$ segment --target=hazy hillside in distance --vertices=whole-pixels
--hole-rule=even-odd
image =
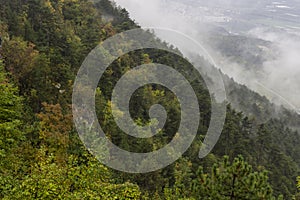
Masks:
[[[217,63],[220,69],[239,83],[244,84],[253,90],[265,96],[272,102],[292,110],[297,111],[300,106],[300,81],[298,77],[300,76],[300,61],[297,56],[300,55],[300,16],[298,15],[300,10],[300,2],[291,0],[287,1],[250,1],[246,0],[242,1],[209,1],[193,0],[183,1],[179,0],[171,1],[151,1],[151,2],[131,0],[127,1],[123,0],[116,0],[117,3],[129,10],[130,16],[136,20],[141,26],[165,27],[180,31],[194,38],[204,45],[208,50]],[[152,12],[157,14],[153,16],[149,14]],[[169,40],[166,35],[163,39]]]

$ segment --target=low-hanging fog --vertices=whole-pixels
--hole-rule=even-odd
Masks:
[[[206,47],[222,71],[238,82],[246,85],[253,90],[268,97],[273,103],[281,104],[290,109],[298,110],[300,107],[300,17],[298,14],[300,10],[300,3],[294,0],[280,1],[274,1],[270,0],[260,1],[240,0],[242,1],[224,0],[214,0],[209,2],[202,0],[153,0],[149,1],[143,0],[115,0],[116,4],[127,9],[134,20],[143,27],[160,27],[172,29],[186,34],[194,38]],[[245,64],[238,59],[234,59],[218,49],[218,45],[212,44],[215,42],[208,39],[212,35],[217,32],[222,32],[221,34],[233,36],[241,35],[251,39],[259,39],[262,41],[267,41],[269,45],[252,44],[250,39],[249,46],[242,44],[243,52],[251,54],[255,57],[261,57],[263,62],[259,64],[251,66]],[[260,51],[256,52],[252,52],[252,45],[255,45]],[[173,41],[164,34],[162,39],[172,42]],[[214,26],[213,31],[208,31]]]

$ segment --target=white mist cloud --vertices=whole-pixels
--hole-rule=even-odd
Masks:
[[[129,12],[131,17],[137,21],[141,26],[148,27],[166,27],[171,28],[177,25],[184,23],[184,19],[177,16],[175,14],[169,13],[169,9],[167,9],[166,5],[167,5],[165,1],[163,0],[153,0],[149,1],[143,0],[115,0],[116,3],[121,6],[126,8]]]
[[[273,93],[277,93],[277,97],[280,96],[280,99],[276,98],[276,94],[268,95],[276,101],[280,101],[282,105],[289,104],[289,108],[294,107],[300,108],[300,37],[290,34],[286,33],[272,32],[262,29],[258,29],[252,30],[250,33],[262,39],[273,42],[277,46],[279,51],[278,56],[274,59],[270,59],[264,63],[263,68],[263,72],[265,75],[263,78],[258,80],[266,87],[273,91]]]

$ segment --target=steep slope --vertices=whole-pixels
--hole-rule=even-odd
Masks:
[[[110,102],[112,90],[119,78],[132,68],[145,63],[158,62],[171,66],[182,73],[190,82],[196,92],[201,112],[201,119],[197,137],[188,151],[180,160],[164,169],[146,174],[128,174],[108,169],[94,159],[86,150],[81,142],[73,125],[70,107],[72,87],[76,73],[85,57],[98,43],[119,32],[138,27],[129,17],[126,10],[112,6],[110,1],[103,0],[94,4],[84,0],[30,0],[26,1],[18,0],[7,1],[1,0],[0,29],[4,41],[1,51],[6,71],[11,74],[0,83],[5,86],[8,79],[20,88],[19,95],[24,99],[24,110],[22,115],[24,137],[18,137],[19,130],[14,131],[16,138],[12,137],[8,142],[21,144],[2,155],[4,144],[1,137],[1,156],[5,158],[2,163],[9,164],[12,159],[12,165],[0,165],[0,197],[8,199],[55,199],[95,199],[99,198],[120,199],[160,198],[164,199],[177,198],[196,198],[199,191],[208,198],[228,199],[227,193],[240,193],[248,195],[249,199],[254,198],[272,199],[280,194],[289,200],[296,192],[296,177],[300,170],[299,146],[299,135],[285,126],[285,121],[272,119],[261,123],[259,112],[264,113],[265,106],[272,108],[268,101],[247,89],[232,82],[237,91],[245,90],[244,94],[248,94],[256,101],[265,103],[263,108],[258,107],[251,118],[233,109],[228,105],[226,122],[221,138],[213,152],[203,160],[198,160],[198,153],[210,122],[211,108],[211,99],[201,76],[190,65],[186,60],[167,52],[150,49],[136,51],[122,56],[113,63],[100,81],[96,100],[98,118],[108,137],[117,145],[128,151],[143,152],[153,151],[167,144],[176,134],[180,120],[180,105],[174,94],[164,87],[148,85],[136,91],[131,101],[131,114],[140,125],[149,123],[148,109],[157,102],[165,106],[168,113],[167,124],[155,138],[138,140],[125,134],[116,124],[112,115]],[[231,181],[239,169],[240,165],[249,176],[239,176],[240,180],[245,181],[252,190],[247,192],[247,187],[235,188],[209,187],[203,189],[201,179],[209,176],[211,170],[213,175],[218,174],[225,179],[217,179],[221,183]],[[171,45],[162,42],[151,33],[145,31],[145,38],[171,49]],[[214,163],[219,163],[224,155],[229,155],[231,160],[235,160],[231,166],[227,158],[217,167],[213,167]],[[240,158],[234,159],[241,153],[257,173]],[[194,178],[195,188],[184,182]],[[186,191],[178,196],[172,196],[172,191]],[[207,66],[205,59],[199,58],[199,65]],[[264,169],[269,171],[270,181],[268,179]],[[209,183],[212,179],[206,178],[205,182]],[[259,190],[254,189],[256,185],[260,185]],[[255,196],[249,197],[254,190]],[[8,125],[7,130],[13,130]],[[256,115],[258,120],[253,119]]]

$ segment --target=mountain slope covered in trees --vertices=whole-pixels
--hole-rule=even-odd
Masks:
[[[111,65],[100,81],[96,96],[96,104],[99,121],[109,138],[120,147],[138,152],[148,152],[163,146],[173,138],[178,128],[180,109],[178,101],[172,92],[165,88],[148,85],[136,91],[131,102],[131,110],[133,117],[142,124],[148,123],[149,118],[148,111],[153,104],[159,103],[165,106],[168,113],[167,124],[159,135],[152,139],[134,140],[122,133],[114,122],[110,104],[111,92],[118,79],[133,67],[146,63],[156,62],[171,66],[184,73],[197,93],[201,114],[201,120],[198,134],[193,144],[181,159],[164,169],[146,174],[128,174],[115,171],[104,166],[89,154],[81,142],[73,125],[71,107],[72,88],[77,71],[87,54],[102,41],[120,32],[138,27],[136,23],[130,19],[126,10],[114,7],[109,0],[102,0],[95,3],[85,0],[0,0],[0,34],[3,41],[1,49],[0,82],[0,199],[221,199],[288,199],[297,198],[297,179],[300,167],[299,145],[300,139],[298,133],[285,126],[285,122],[279,119],[271,119],[263,123],[255,119],[255,115],[250,117],[228,106],[225,126],[220,140],[212,153],[204,159],[199,160],[198,153],[210,122],[210,96],[200,75],[195,72],[187,62],[167,52],[150,49],[133,52],[122,56]],[[164,43],[152,35],[156,43]]]

